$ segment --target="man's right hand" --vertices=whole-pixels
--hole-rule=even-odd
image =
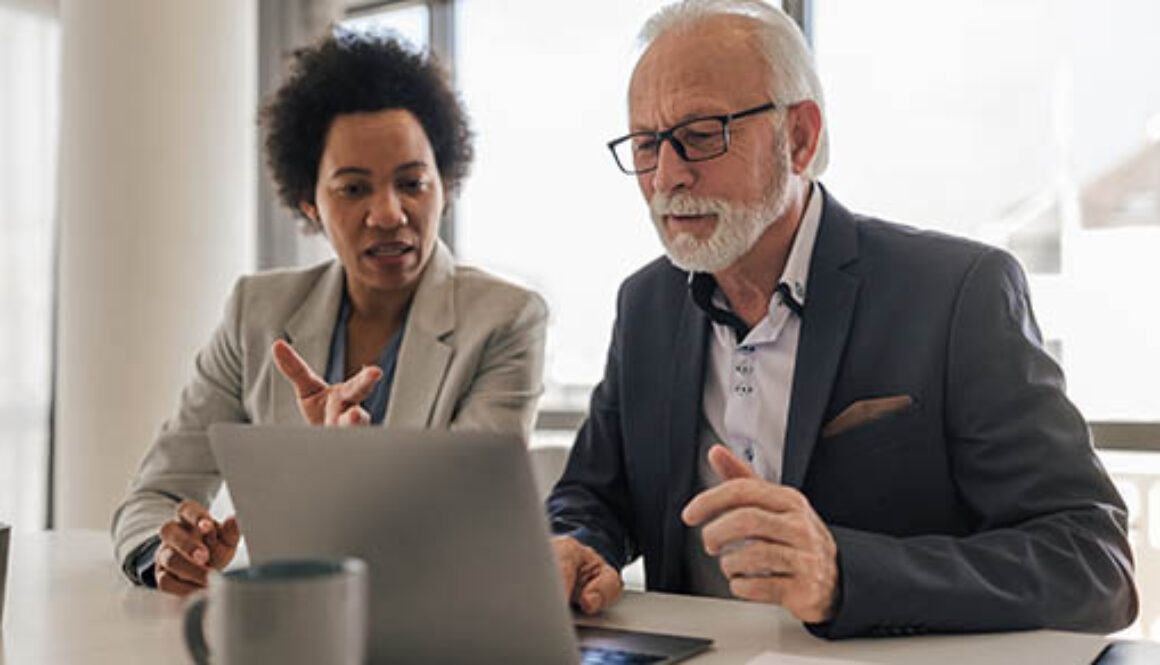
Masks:
[[[295,387],[300,410],[308,423],[312,425],[343,426],[368,425],[371,420],[370,415],[360,404],[370,395],[375,385],[383,377],[382,369],[374,365],[365,366],[351,378],[341,383],[330,385],[320,378],[288,343],[283,340],[276,340],[272,347],[273,358],[278,369]]]
[[[557,536],[552,541],[558,565],[568,598],[586,614],[592,615],[612,605],[619,599],[623,586],[623,582],[618,572],[612,567],[594,550],[570,536]]]
[[[155,577],[158,590],[177,595],[186,595],[205,587],[208,582],[208,574],[211,569],[223,569],[233,558],[240,539],[240,532],[236,519],[231,516],[219,524],[202,505],[196,502],[187,500],[178,505],[175,519],[164,524],[160,530],[161,543],[155,555]]]

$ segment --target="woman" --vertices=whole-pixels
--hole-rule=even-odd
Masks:
[[[279,271],[242,278],[230,298],[224,321],[196,360],[194,378],[184,390],[177,414],[165,424],[113,520],[116,554],[130,580],[182,595],[205,586],[208,570],[225,566],[233,556],[240,535],[233,517],[218,524],[205,509],[222,483],[204,431],[212,422],[295,423],[496,430],[529,434],[541,384],[546,307],[539,296],[474,269],[458,266],[437,235],[440,218],[468,170],[473,150],[465,113],[436,64],[395,41],[377,36],[342,34],[298,53],[292,76],[263,109],[267,159],[283,202],[301,214],[308,229],[325,233],[338,259],[306,270]]]

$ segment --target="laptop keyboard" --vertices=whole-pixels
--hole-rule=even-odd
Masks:
[[[664,656],[637,653],[614,649],[593,647],[581,647],[581,665],[610,665],[655,663],[665,660]]]

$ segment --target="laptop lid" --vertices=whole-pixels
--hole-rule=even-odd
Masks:
[[[373,662],[575,663],[580,655],[548,536],[546,517],[535,490],[525,448],[519,437],[496,434],[356,428],[287,427],[216,424],[209,431],[212,449],[232,496],[253,562],[291,556],[350,555],[367,561],[371,596],[368,651]]]

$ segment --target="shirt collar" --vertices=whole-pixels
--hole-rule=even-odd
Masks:
[[[816,183],[811,182],[808,201],[776,290],[771,296],[770,311],[774,311],[775,299],[781,298],[791,310],[800,316],[805,307],[808,290],[808,275],[822,211],[822,197]],[[715,297],[719,292],[714,278],[710,273],[694,272],[689,274],[688,282],[692,299],[715,323],[727,325],[733,329],[740,341],[748,334],[748,325],[729,309],[724,299]]]
[[[789,306],[800,314],[806,305],[809,271],[822,211],[822,197],[816,183],[811,182],[809,199],[779,283],[779,291],[791,298],[796,307],[787,302]]]

